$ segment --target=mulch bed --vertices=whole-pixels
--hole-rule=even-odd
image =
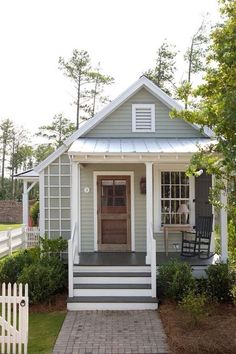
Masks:
[[[235,354],[236,352],[236,306],[228,304],[220,304],[209,307],[209,311],[202,317],[197,325],[193,323],[189,317],[180,309],[176,303],[165,302],[159,306],[159,312],[168,338],[168,342],[171,349],[172,354]]]
[[[63,294],[58,294],[54,296],[50,299],[50,302],[48,302],[40,304],[30,305],[30,312],[33,313],[42,313],[46,312],[46,313],[50,312],[61,311],[65,311],[67,310],[66,306],[66,302],[68,295],[67,293],[61,293]]]

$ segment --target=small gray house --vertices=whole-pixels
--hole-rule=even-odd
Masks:
[[[158,267],[172,257],[187,260],[193,267],[193,271],[198,275],[210,263],[215,262],[214,247],[214,237],[210,238],[210,256],[202,260],[197,253],[188,257],[181,256],[183,243],[182,238],[183,233],[192,230],[199,216],[212,216],[214,211],[208,201],[208,192],[215,179],[201,171],[198,178],[185,176],[185,172],[193,153],[210,142],[212,138],[208,131],[201,132],[199,128],[180,119],[170,119],[169,114],[173,108],[181,109],[178,103],[171,98],[143,75],[124,92],[91,119],[82,124],[80,128],[67,139],[62,146],[31,171],[22,173],[20,177],[24,182],[24,224],[28,223],[28,191],[39,182],[40,198],[40,232],[42,236],[46,234],[52,239],[62,235],[68,242],[69,290],[68,310],[105,309],[157,309],[156,290],[156,274]],[[220,220],[221,242],[221,260],[227,261],[227,216],[223,208],[217,219]],[[222,192],[222,202],[227,198]]]

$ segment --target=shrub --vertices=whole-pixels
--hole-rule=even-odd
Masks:
[[[33,224],[36,225],[38,225],[39,211],[39,201],[36,201],[33,205],[30,210],[30,216],[31,216],[33,220]]]
[[[233,283],[233,278],[234,278],[233,274],[230,270],[229,265],[224,263],[220,263],[218,264],[210,265],[206,271],[207,277],[207,292],[209,296],[213,299],[215,299],[220,302],[225,302],[230,300],[231,296],[230,291],[232,287]]]
[[[49,239],[48,236],[43,237],[45,238],[40,238],[41,250],[42,255],[46,255],[48,256],[53,255],[53,256],[57,255],[59,256],[61,252],[63,252],[67,247],[67,241],[60,237],[56,239]]]
[[[182,299],[184,295],[194,288],[195,283],[194,279],[192,275],[191,268],[187,263],[177,260],[173,259],[163,265],[160,266],[159,271],[158,283],[164,296],[168,298],[173,299],[178,301]]]
[[[204,294],[196,294],[196,293],[192,291],[183,297],[183,298],[179,303],[179,305],[183,311],[187,312],[186,313],[189,317],[189,322],[190,322],[194,325],[196,325],[204,314],[205,314],[207,302],[207,296]]]
[[[15,254],[16,255],[9,256],[3,259],[0,263],[0,283],[4,283],[2,282],[9,283],[13,283],[17,281],[18,277],[24,268],[30,265],[39,259],[39,249],[32,249],[28,250],[25,250]]]
[[[18,279],[18,282],[28,283],[29,287],[29,294],[30,302],[34,304],[40,302],[44,301],[49,300],[50,296],[58,292],[63,288],[66,274],[64,266],[60,260],[54,257],[49,258],[43,258],[39,261],[29,266],[24,268],[21,274]]]
[[[236,284],[234,285],[233,285],[231,290],[230,291],[233,303],[234,303],[235,306],[236,304]]]

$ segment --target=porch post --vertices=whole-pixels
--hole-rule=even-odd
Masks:
[[[72,162],[72,169],[71,173],[72,177],[71,190],[71,231],[72,233],[75,223],[76,225],[76,229],[75,229],[77,240],[78,241],[74,243],[77,245],[77,249],[75,255],[75,263],[79,263],[80,242],[80,236],[79,232],[80,228],[79,222],[80,223],[79,217],[80,209],[79,200],[80,202],[80,164],[77,162]]]
[[[221,259],[223,262],[227,262],[228,256],[228,238],[227,219],[227,211],[225,208],[227,205],[227,192],[222,190],[220,196],[220,200],[223,205],[223,206],[220,211],[220,225],[221,253]]]
[[[27,182],[25,179],[23,182],[23,223],[26,227],[28,226],[29,210],[29,202],[28,197]]]
[[[153,173],[152,169],[153,165],[153,162],[146,162],[146,213],[146,264],[150,264],[151,262],[151,241],[149,238],[150,230],[150,226],[153,225]]]

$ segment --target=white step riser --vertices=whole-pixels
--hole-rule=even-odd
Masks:
[[[128,267],[122,266],[84,266],[74,265],[73,270],[75,272],[84,272],[82,273],[91,272],[123,272],[121,273],[130,272],[149,272],[151,271],[150,266],[126,266]]]
[[[149,277],[127,277],[123,276],[125,277],[74,277],[74,281],[73,279],[74,284],[151,284],[151,278]]]
[[[116,311],[121,310],[121,311],[128,310],[155,310],[159,307],[157,303],[67,303],[67,309],[70,311],[97,310],[108,310],[112,311],[112,310]]]
[[[146,297],[151,296],[151,289],[74,289],[73,293],[75,297],[76,296],[94,296],[92,297],[101,296],[144,296]]]

